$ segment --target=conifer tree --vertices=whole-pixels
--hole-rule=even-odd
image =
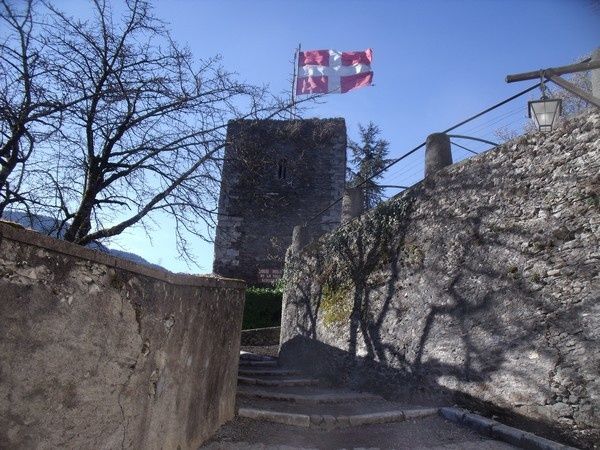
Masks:
[[[384,139],[380,138],[381,130],[372,121],[367,126],[359,125],[360,142],[349,141],[348,147],[352,154],[351,162],[356,170],[348,169],[348,183],[350,187],[354,187],[359,186],[364,189],[365,209],[370,209],[374,207],[382,201],[383,188],[376,181],[382,178],[383,174],[378,172],[384,168],[390,161],[387,157],[389,152],[389,142]]]

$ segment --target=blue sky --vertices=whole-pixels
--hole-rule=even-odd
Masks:
[[[361,50],[370,47],[374,52],[373,66],[375,86],[341,95],[333,94],[307,112],[306,117],[345,117],[351,139],[356,137],[357,125],[373,121],[381,128],[383,137],[390,141],[391,157],[397,157],[424,140],[428,134],[441,130],[529,86],[533,81],[507,85],[504,80],[507,74],[572,63],[600,45],[600,6],[594,6],[592,0],[483,0],[469,1],[447,0],[431,1],[355,0],[242,0],[157,0],[155,9],[157,16],[169,23],[175,39],[188,45],[198,58],[221,54],[226,68],[239,73],[240,78],[252,83],[269,84],[273,92],[279,93],[289,89],[294,48],[300,43],[303,49]],[[212,271],[212,245],[197,240],[191,244],[202,268],[190,267],[177,258],[172,230],[165,218],[154,228],[152,245],[141,230],[131,230],[115,240],[115,244],[174,271],[200,273]],[[493,130],[500,126],[520,127],[526,115],[526,102],[537,93],[517,100],[484,118],[457,131],[494,140]],[[422,177],[422,152],[391,169],[386,178],[386,184],[412,184]],[[68,10],[82,7],[80,1],[70,3]],[[456,152],[455,159],[464,158],[467,153]],[[480,150],[486,148],[466,142],[471,147]]]

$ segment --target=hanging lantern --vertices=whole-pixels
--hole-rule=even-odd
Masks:
[[[529,118],[532,118],[540,131],[547,132],[552,131],[557,123],[561,113],[562,101],[561,99],[552,99],[543,95],[540,100],[532,101],[528,101]]]

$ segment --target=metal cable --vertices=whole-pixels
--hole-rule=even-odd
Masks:
[[[456,146],[469,152],[473,154],[478,155],[479,153],[472,150],[453,141],[451,141],[451,144]]]
[[[498,103],[487,109],[447,129],[442,133],[447,133],[473,120],[478,117],[487,113],[525,94],[539,87],[542,83],[537,83],[529,88],[522,91],[510,97],[503,101]]]
[[[476,134],[484,130],[488,129],[497,124],[516,114],[520,113],[527,110],[526,106],[521,106],[517,108],[504,113],[487,120],[479,124],[466,129],[463,133],[472,134]]]
[[[443,133],[447,133],[481,116],[515,99],[539,87],[542,83],[538,83],[490,107],[479,113],[474,115],[441,132]],[[426,141],[413,148],[378,171],[354,187],[356,188],[360,187],[366,183],[379,175],[391,167],[417,151],[426,145]],[[311,217],[304,223],[306,225],[314,220],[343,200],[343,196],[328,205],[328,206]]]
[[[491,145],[495,147],[499,145],[499,144],[493,142],[485,139],[470,136],[462,135],[457,135],[451,134],[447,136],[450,138],[454,138],[471,140],[485,143]]]

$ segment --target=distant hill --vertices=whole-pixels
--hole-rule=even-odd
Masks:
[[[13,211],[5,211],[3,218],[10,221],[18,223],[23,226],[38,232],[44,234],[57,238],[61,237],[58,232],[58,223],[54,218],[42,215],[29,215],[22,211],[11,210]],[[149,262],[140,256],[136,254],[120,250],[110,248],[99,242],[94,242],[87,245],[87,247],[99,251],[140,264],[159,269],[165,270],[163,267]]]

